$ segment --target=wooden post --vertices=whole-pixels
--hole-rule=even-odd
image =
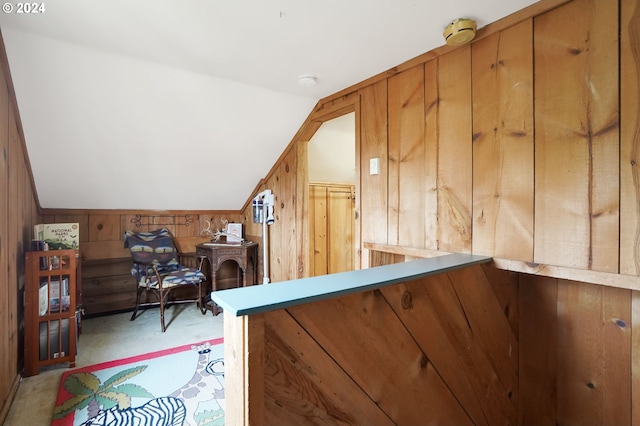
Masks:
[[[237,317],[224,312],[224,348],[225,370],[225,423],[230,426],[260,426],[264,424],[264,314]]]

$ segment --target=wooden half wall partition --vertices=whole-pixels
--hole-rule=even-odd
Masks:
[[[561,424],[638,425],[640,400],[637,362],[640,340],[632,331],[637,328],[640,293],[632,290],[504,270],[496,267],[496,259],[468,254],[452,254],[416,260],[414,255],[371,250],[370,269],[218,292],[212,298],[225,309],[226,420],[228,425],[274,425],[287,424],[394,425],[436,424],[451,425],[551,425]]]
[[[366,425],[421,424],[492,425],[517,423],[518,355],[517,330],[513,329],[482,265],[491,261],[489,257],[460,254],[442,256],[325,276],[217,292],[211,297],[225,309],[226,421],[231,425],[321,424]]]

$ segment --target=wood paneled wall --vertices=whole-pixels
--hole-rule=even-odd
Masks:
[[[532,425],[572,424],[615,425],[635,425],[640,419],[640,388],[638,364],[640,346],[634,332],[638,327],[638,303],[640,292],[567,280],[520,274],[519,292],[520,356],[520,395],[519,424]]]
[[[515,336],[519,329],[520,379],[509,402],[519,400],[520,424],[534,424],[533,418],[569,424],[586,412],[603,423],[626,421],[620,413],[628,403],[637,409],[627,411],[632,423],[640,423],[640,400],[630,402],[625,389],[611,390],[625,375],[631,389],[640,387],[640,339],[629,331],[638,328],[640,276],[640,172],[638,161],[640,131],[640,4],[634,0],[544,0],[479,31],[477,39],[466,47],[436,49],[321,101],[254,194],[268,187],[276,196],[276,223],[269,227],[271,282],[300,278],[308,275],[308,212],[306,143],[324,118],[356,110],[356,151],[361,170],[368,170],[369,158],[381,158],[381,174],[372,176],[362,172],[356,185],[358,222],[356,233],[363,265],[369,266],[371,244],[411,253],[470,252],[494,256],[498,266],[535,275],[519,274],[520,304],[509,304],[507,318]],[[5,409],[19,370],[20,290],[23,284],[22,254],[34,223],[42,221],[78,221],[86,228],[83,255],[89,263],[120,258],[122,228],[139,214],[153,216],[150,212],[121,211],[113,212],[51,211],[41,220],[9,77],[5,75],[8,86],[0,92],[0,196],[7,200],[0,222],[0,264],[3,277],[0,310],[0,338],[3,342],[0,384]],[[245,236],[261,243],[262,227],[251,223],[251,195],[236,220],[245,223]],[[153,225],[170,223],[174,215],[197,215],[197,223],[218,212],[168,212],[155,215]],[[479,407],[464,414],[475,420],[478,412],[492,407]],[[512,296],[513,285],[505,285],[502,297]],[[628,290],[585,284],[583,280]],[[486,422],[494,416],[483,412]]]
[[[640,363],[640,339],[630,331],[640,325],[640,208],[640,178],[638,160],[640,138],[640,3],[633,0],[544,0],[521,12],[480,31],[474,43],[456,49],[444,48],[426,54],[321,101],[305,125],[311,128],[328,111],[339,111],[341,102],[356,104],[359,169],[367,171],[370,158],[381,158],[381,174],[360,173],[358,216],[363,265],[374,265],[377,260],[436,255],[442,252],[469,252],[494,256],[496,266],[513,271],[517,282],[502,286],[502,297],[512,300],[505,313],[519,341],[518,424],[634,424],[640,422]],[[308,135],[304,128],[290,147],[296,150]],[[306,222],[289,223],[292,230]],[[612,389],[618,380],[626,384]]]
[[[362,264],[366,268],[370,244],[438,252],[470,252],[493,256],[503,268],[524,272],[640,289],[638,281],[624,277],[640,275],[640,175],[637,157],[640,144],[639,29],[638,3],[632,0],[601,2],[593,0],[545,0],[480,30],[474,43],[457,48],[444,47],[427,53],[320,101],[259,188],[277,187],[276,196],[289,200],[276,206],[282,216],[270,230],[274,242],[271,263],[273,282],[307,276],[308,245],[301,235],[307,226],[308,202],[304,190],[306,183],[306,143],[324,120],[355,110],[358,171],[356,232]],[[381,159],[380,175],[366,174],[370,158]],[[280,253],[277,248],[285,241],[297,244]],[[242,212],[245,219],[250,217],[250,199]],[[251,232],[260,239],[262,231],[258,226]],[[283,264],[296,265],[296,269],[282,269]]]
[[[629,158],[639,138],[630,131],[638,128],[637,97],[623,104],[631,110],[625,122],[620,121],[619,91],[637,86],[637,67],[631,48],[618,50],[618,29],[631,38],[633,2],[575,0],[486,36],[477,41],[414,66],[361,90],[361,166],[375,156],[387,163],[379,176],[362,175],[362,241],[451,252],[470,252],[508,259],[604,272],[640,274],[640,268],[620,264],[620,258],[639,260],[640,253],[634,244],[619,235],[620,215],[626,216],[624,234],[639,235],[638,212],[620,210],[622,197],[638,205],[637,184],[630,181],[635,162],[620,163],[621,146]],[[629,25],[618,22],[619,5],[624,5],[621,16]],[[624,70],[626,79],[619,72],[620,61],[631,70]],[[627,192],[621,195],[621,181],[626,177]],[[625,128],[629,138],[621,143],[621,128]]]
[[[24,326],[23,321],[24,251],[29,247],[32,235],[32,226],[39,222],[37,198],[33,190],[29,161],[24,149],[24,140],[9,71],[4,44],[0,41],[0,209],[0,424],[4,421],[19,382],[22,365]]]
[[[212,231],[224,228],[224,221],[241,223],[242,217],[238,211],[170,211],[166,212],[148,211],[98,211],[44,210],[42,218],[44,223],[54,223],[77,222],[80,226],[80,236],[82,307],[85,314],[89,316],[132,309],[135,304],[136,290],[135,281],[130,273],[132,261],[128,250],[124,248],[124,230],[147,231],[167,227],[175,238],[203,236],[202,231],[210,226]],[[235,277],[235,270],[232,265],[224,265],[218,277],[222,289],[226,277]]]

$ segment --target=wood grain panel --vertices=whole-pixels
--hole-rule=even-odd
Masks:
[[[519,289],[519,312],[520,316],[519,327],[519,352],[520,356],[519,365],[520,383],[518,425],[527,425],[552,426],[557,424],[557,394],[556,389],[558,369],[557,350],[558,344],[557,279],[521,274]]]
[[[311,185],[309,187],[310,198],[309,207],[309,227],[311,232],[310,237],[310,247],[312,251],[310,255],[311,263],[309,267],[312,276],[325,275],[327,272],[327,208],[326,204],[327,200],[327,188],[323,186]]]
[[[9,172],[9,164],[11,160],[9,150],[9,97],[4,76],[0,70],[1,83],[0,88],[0,324],[9,324],[11,315],[17,305],[17,300],[9,298],[9,269],[9,256],[12,243],[9,237]],[[10,402],[8,397],[12,389],[12,385],[18,374],[17,363],[17,351],[13,350],[12,334],[18,331],[7,326],[0,326],[0,402],[0,415],[8,411]],[[3,416],[0,416],[0,421],[3,421]]]
[[[135,305],[136,287],[136,282],[133,276],[126,270],[124,274],[116,275],[108,275],[89,277],[83,276],[82,284],[83,288],[83,300],[85,302],[91,298],[109,297],[118,294],[128,294],[124,297],[128,300],[131,300],[131,304],[127,307],[132,310]]]
[[[370,256],[369,263],[369,267],[373,267],[386,265],[398,263],[405,261],[405,256],[381,251],[371,250],[369,254]]]
[[[265,398],[266,424],[293,424],[389,425],[394,424],[386,415],[318,344],[286,311],[276,311],[265,314]]]
[[[509,349],[511,338],[508,333],[500,333],[504,340],[490,339],[498,347],[492,348],[484,339],[491,333],[486,329],[500,323],[500,309],[496,302],[488,304],[486,308],[480,304],[481,296],[476,299],[477,306],[472,306],[463,299],[475,299],[475,293],[485,293],[489,286],[473,279],[470,283],[474,288],[468,295],[462,295],[458,288],[467,277],[457,274],[440,274],[429,279],[430,285],[426,288],[439,318],[448,335],[449,340],[463,361],[466,373],[469,377],[483,406],[489,424],[513,424],[516,418],[515,404],[518,385],[513,383],[516,370],[510,363],[502,360],[499,354],[501,348]],[[477,309],[485,310],[488,319],[487,323],[477,320]],[[509,327],[506,318],[502,317],[502,329]],[[485,292],[480,291],[484,285]]]
[[[485,391],[487,384],[482,382],[481,377],[470,370],[478,365],[475,361],[480,354],[462,350],[461,346],[456,344],[457,336],[440,316],[437,309],[429,295],[427,288],[431,285],[441,285],[436,278],[413,281],[381,289],[383,295],[402,322],[424,352],[431,363],[476,425],[501,424],[506,420],[497,404],[497,399],[491,397],[490,393]]]
[[[362,241],[367,241],[381,243],[387,243],[388,211],[388,160],[387,137],[387,84],[385,80],[374,85],[365,88],[360,91],[361,97],[361,111],[360,132],[361,136],[360,149],[361,154],[360,159],[361,178],[360,185],[360,210],[361,232]],[[369,175],[369,161],[373,158],[380,158],[380,175]]]
[[[438,122],[439,98],[438,67],[438,60],[433,60],[424,64],[424,69],[425,73],[424,80],[425,93],[424,97],[425,105],[425,120],[424,175],[422,179],[424,186],[424,228],[425,236],[424,247],[433,250],[437,250],[438,246],[438,148],[439,133]]]
[[[225,423],[236,426],[265,425],[264,382],[264,315],[254,315],[250,317],[235,317],[224,313],[224,333],[225,337],[224,348],[225,372]]]
[[[631,382],[631,411],[631,425],[640,424],[640,292],[636,291],[632,291],[631,296]]]
[[[517,370],[518,356],[518,344],[509,324],[506,320],[504,313],[481,267],[477,266],[472,268],[465,268],[456,273],[452,282],[471,328],[477,339],[481,342],[481,346],[489,356],[496,371],[509,395],[517,396],[518,390]]]
[[[121,219],[120,215],[111,215],[93,214],[89,216],[89,236],[88,240],[93,242],[102,241],[110,241],[123,239],[124,232],[121,228]]]
[[[11,224],[8,229],[8,241],[4,250],[8,250],[8,260],[9,264],[7,285],[6,300],[15,302],[7,306],[8,317],[5,323],[9,330],[9,339],[6,348],[9,354],[17,354],[22,343],[18,331],[21,318],[18,314],[17,302],[21,301],[18,291],[18,284],[25,273],[25,267],[24,254],[26,250],[31,250],[29,237],[33,229],[30,224],[25,223],[24,210],[24,204],[33,200],[25,200],[26,184],[24,169],[24,165],[28,163],[23,152],[14,111],[10,108],[9,115],[9,165],[8,182],[9,186],[8,197],[8,223]],[[18,371],[20,362],[11,355],[8,360],[11,371]]]
[[[367,292],[362,294],[314,303],[293,308],[288,310],[295,319],[369,396],[396,424],[418,424],[433,423],[468,424],[472,423],[433,366],[379,292]]]
[[[269,278],[271,282],[277,282],[285,279],[283,275],[283,262],[287,261],[287,256],[288,248],[284,246],[284,236],[289,230],[290,224],[285,222],[282,218],[283,212],[281,206],[281,199],[285,196],[282,191],[281,177],[283,170],[283,166],[281,162],[280,164],[273,172],[265,183],[267,189],[271,189],[274,195],[275,204],[273,214],[275,219],[274,224],[267,227],[269,250],[269,259],[263,259],[263,263],[268,261]]]
[[[640,2],[633,0],[621,0],[620,51],[620,84],[621,108],[620,112],[621,126],[621,165],[620,230],[620,273],[636,276],[640,275]]]
[[[130,254],[128,249],[124,248],[124,240],[117,240],[115,241],[87,242],[82,244],[80,251],[81,256],[83,261],[101,260],[108,259],[114,259],[131,258]]]
[[[439,57],[439,92],[438,127],[439,131],[438,154],[438,250],[467,253],[471,252],[472,202],[472,133],[471,110],[471,63],[470,46],[465,46]]]
[[[630,354],[630,308],[631,304],[630,291],[569,281],[560,281],[558,285],[558,345],[557,424],[611,424],[619,425],[630,424],[631,405],[630,390],[631,359]]]
[[[119,275],[126,276],[131,276],[132,261],[129,257],[124,259],[114,260],[107,260],[91,262],[82,262],[82,280],[88,279]]]
[[[535,262],[612,272],[618,271],[619,179],[618,50],[616,33],[618,11],[617,2],[604,2],[596,0],[576,0],[535,18],[534,26],[536,143],[535,154]]]
[[[280,180],[280,190],[281,192],[277,206],[281,210],[280,219],[282,223],[281,246],[282,257],[280,281],[295,279],[297,276],[297,259],[298,249],[296,244],[298,228],[296,225],[296,181],[297,177],[296,172],[296,150],[294,147],[286,156],[281,167]]]
[[[509,323],[513,334],[518,338],[519,332],[519,300],[518,291],[519,274],[511,271],[506,271],[499,269],[493,265],[482,265],[483,272],[487,277],[488,281],[492,288],[497,300],[500,305],[501,309]]]
[[[528,20],[486,38],[472,45],[473,92],[473,253],[529,261],[533,260],[533,139],[533,76],[532,21]]]
[[[389,243],[414,247],[424,247],[425,231],[422,225],[425,206],[425,192],[424,169],[425,165],[424,122],[425,113],[424,98],[424,67],[420,65],[391,77],[388,82],[389,170],[389,197],[388,214],[389,222],[388,229]]]
[[[295,165],[295,151],[290,151],[266,182],[266,188],[272,190],[275,196],[275,205],[273,210],[274,224],[267,227],[271,257],[269,264],[271,282],[283,281],[295,278],[297,261],[296,240],[296,229],[295,224],[296,216],[295,195],[293,190],[295,183],[293,172]]]
[[[297,235],[296,246],[298,251],[296,262],[296,278],[300,279],[309,276],[308,266],[310,262],[310,251],[309,247],[310,243],[308,238],[309,232],[309,222],[305,219],[309,217],[308,174],[308,141],[298,141],[296,145],[296,182],[295,186],[296,202],[296,212],[295,225],[298,230]]]
[[[332,187],[328,187],[327,196],[327,200],[328,222],[330,227],[330,231],[328,235],[328,273],[336,273],[354,270],[354,204],[353,195],[354,191],[353,187]]]

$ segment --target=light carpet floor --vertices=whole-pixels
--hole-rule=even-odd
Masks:
[[[166,333],[161,333],[159,309],[150,309],[142,312],[134,322],[129,321],[131,313],[124,313],[82,320],[82,331],[78,341],[78,353],[76,359],[76,367],[80,367],[206,340],[223,337],[223,314],[214,317],[209,311],[205,316],[192,304],[173,305],[165,311]],[[44,426],[50,423],[61,374],[69,368],[65,364],[40,370],[40,375],[23,378],[4,424],[8,426]]]

